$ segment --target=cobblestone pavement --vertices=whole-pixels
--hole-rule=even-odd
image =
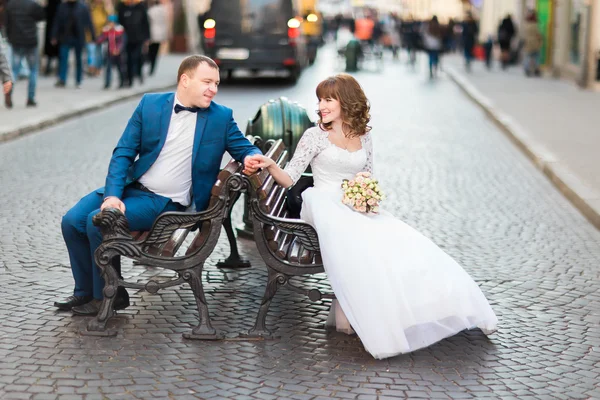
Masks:
[[[237,399],[402,398],[460,398],[579,399],[600,398],[600,235],[494,125],[447,79],[429,82],[424,71],[411,71],[403,65],[389,63],[381,74],[366,72],[357,74],[371,100],[376,154],[376,172],[390,196],[384,205],[397,216],[429,236],[459,262],[480,285],[500,319],[499,331],[488,338],[478,330],[461,333],[420,351],[386,360],[374,360],[363,348],[358,338],[324,330],[329,302],[315,303],[282,289],[275,298],[267,321],[280,338],[263,341],[238,340],[235,335],[251,327],[263,292],[266,274],[251,241],[240,240],[242,252],[252,260],[253,268],[240,272],[222,272],[213,266],[228,250],[223,236],[205,271],[206,290],[215,327],[227,334],[226,340],[210,342],[184,340],[181,335],[197,322],[192,292],[186,285],[154,294],[131,291],[133,305],[113,320],[120,334],[114,338],[82,337],[78,333],[88,320],[55,311],[51,302],[72,292],[72,280],[59,228],[60,217],[77,199],[103,183],[110,153],[136,102],[125,103],[14,141],[0,145],[0,258],[1,262],[0,353],[0,399],[66,399],[233,398]],[[294,88],[279,82],[258,84],[240,81],[224,86],[217,99],[234,108],[241,126],[265,100],[281,94],[300,100],[312,110],[316,103],[313,97],[315,83],[333,70],[333,61],[323,55]],[[157,273],[139,266],[123,268],[130,279]],[[329,289],[325,276],[305,280],[306,284]]]

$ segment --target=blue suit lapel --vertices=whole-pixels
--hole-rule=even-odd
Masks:
[[[160,131],[159,129],[160,138],[157,156],[162,149],[166,140],[174,105],[174,100],[175,94],[172,94],[165,103],[162,107],[161,115],[160,120]]]
[[[208,111],[199,111],[197,114],[196,128],[195,133],[193,149],[192,160],[192,165],[194,164],[199,148],[200,143],[207,123],[208,115]]]

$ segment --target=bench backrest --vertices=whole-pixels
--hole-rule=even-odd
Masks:
[[[217,204],[225,189],[227,180],[232,175],[241,173],[243,169],[243,165],[232,158],[219,173],[216,181],[211,190],[211,196],[209,202],[208,209]],[[187,237],[190,231],[189,229],[178,229],[173,233],[168,241],[159,246],[153,246],[148,249],[149,253],[164,256],[174,256]],[[192,253],[203,246],[210,233],[211,222],[205,221],[198,229],[197,233],[190,245],[186,251],[186,255]],[[248,140],[254,144],[259,139],[253,136],[247,136]],[[230,203],[230,207],[234,205]]]
[[[232,159],[228,163],[220,172],[217,177],[217,179],[211,190],[211,195],[208,208],[209,209],[219,202],[220,196],[225,195],[226,183],[229,177],[235,174],[241,174],[243,169],[243,164],[240,163]],[[212,221],[204,221],[199,228],[199,230],[194,239],[186,251],[186,255],[195,252],[204,245],[210,233]],[[228,206],[233,207],[233,202],[230,202]]]
[[[289,234],[283,232],[273,226],[265,224],[263,228],[264,239],[271,250],[281,259],[294,263],[308,264],[322,262],[319,253],[305,249],[300,240],[296,236]],[[283,218],[289,218],[286,199],[287,190],[276,183],[268,171],[264,170],[259,173],[250,176],[250,180],[254,194],[258,200],[260,208],[267,214],[273,216]],[[288,161],[288,153],[282,141],[283,140],[276,140],[265,155],[273,160],[283,169]],[[260,238],[255,238],[255,240],[260,240]]]

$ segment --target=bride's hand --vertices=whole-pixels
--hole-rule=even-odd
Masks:
[[[253,167],[257,169],[262,168],[268,168],[276,163],[270,158],[263,155],[255,154],[256,155],[249,156],[249,162]]]
[[[256,173],[258,169],[263,168],[268,168],[269,165],[274,165],[274,161],[271,159],[262,155],[256,154],[255,155],[247,156],[244,161],[244,167],[243,174],[250,175]]]

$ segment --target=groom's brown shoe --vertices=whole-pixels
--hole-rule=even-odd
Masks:
[[[74,307],[80,306],[87,303],[94,298],[91,296],[68,296],[64,301],[60,302],[54,302],[54,306],[58,308],[59,310],[64,311],[70,311]]]

